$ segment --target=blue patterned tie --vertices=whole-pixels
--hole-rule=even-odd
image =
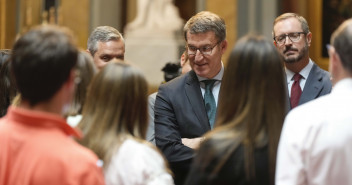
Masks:
[[[205,85],[205,89],[204,100],[205,106],[207,113],[207,114],[211,128],[213,128],[216,114],[216,104],[212,91],[214,84],[217,81],[215,80],[206,80],[202,81]]]

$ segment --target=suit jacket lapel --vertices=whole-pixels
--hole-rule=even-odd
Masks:
[[[313,64],[313,66],[308,76],[308,78],[306,82],[300,99],[299,104],[300,105],[314,99],[318,96],[320,92],[323,87],[322,77],[323,79],[323,77],[321,72],[316,64]]]
[[[185,91],[187,97],[191,105],[194,112],[200,123],[204,123],[202,125],[205,130],[210,130],[210,126],[208,118],[206,112],[202,96],[198,79],[194,71],[190,71],[186,80]]]

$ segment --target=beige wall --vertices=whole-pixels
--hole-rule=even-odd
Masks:
[[[16,24],[15,26],[16,20],[16,1],[12,0],[0,0],[0,49],[10,49],[12,46],[12,42],[13,44],[16,34]]]
[[[11,48],[16,37],[18,35],[26,31],[32,27],[38,25],[42,23],[42,0],[23,0],[19,1],[19,5],[17,5],[15,0],[0,0],[0,44],[0,48]],[[77,42],[80,47],[85,48],[87,40],[89,33],[89,15],[90,9],[89,4],[89,0],[61,0],[61,11],[59,11],[59,16],[61,20],[61,25],[66,26],[73,30],[74,33],[77,38]]]
[[[78,46],[84,49],[86,48],[87,40],[89,36],[89,31],[90,11],[89,0],[61,0],[62,25],[65,26],[69,27],[74,33],[77,38],[77,40]]]
[[[321,49],[323,41],[322,40],[322,1],[320,0],[312,0],[307,2],[307,6],[313,8],[310,8],[308,13],[306,17],[309,24],[310,30],[312,33],[312,41],[310,49],[310,57],[322,68],[326,70],[328,70],[329,62],[329,58],[326,58],[322,57],[322,53]]]
[[[91,5],[90,22],[90,32],[98,26],[102,26],[107,25],[111,26],[119,30],[120,31],[122,31],[122,12],[123,14],[122,9],[125,7],[122,7],[122,0],[90,0]]]
[[[207,10],[217,14],[224,19],[227,27],[227,36],[228,46],[227,50],[224,55],[222,61],[226,64],[228,58],[230,54],[232,48],[237,38],[237,30],[236,32],[237,24],[237,0],[207,0],[206,9]]]
[[[127,5],[128,9],[127,14],[126,18],[127,16],[127,23],[132,22],[136,16],[136,11],[137,3],[136,5],[137,1],[136,3],[137,0],[128,0]]]

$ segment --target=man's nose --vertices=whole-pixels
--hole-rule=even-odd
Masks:
[[[284,44],[287,45],[291,45],[292,43],[292,42],[288,35],[286,35]]]
[[[203,55],[197,48],[195,55],[195,61],[199,61],[203,59]]]

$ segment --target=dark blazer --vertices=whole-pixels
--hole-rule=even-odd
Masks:
[[[330,93],[332,89],[332,85],[329,72],[326,71],[322,69],[314,63],[313,62],[313,66],[309,74],[306,82],[301,96],[298,105],[301,105],[307,102],[317,98],[319,97]],[[288,108],[289,111],[291,108],[290,101],[288,100],[289,103],[286,105],[290,106]]]
[[[201,136],[211,129],[205,108],[198,79],[194,71],[191,71],[181,76],[160,86],[157,95],[154,109],[155,113],[155,136],[156,144],[162,152],[170,164],[171,169],[175,176],[175,184],[182,184],[186,177],[193,157],[194,157],[194,150],[182,144],[182,138],[195,138]]]

